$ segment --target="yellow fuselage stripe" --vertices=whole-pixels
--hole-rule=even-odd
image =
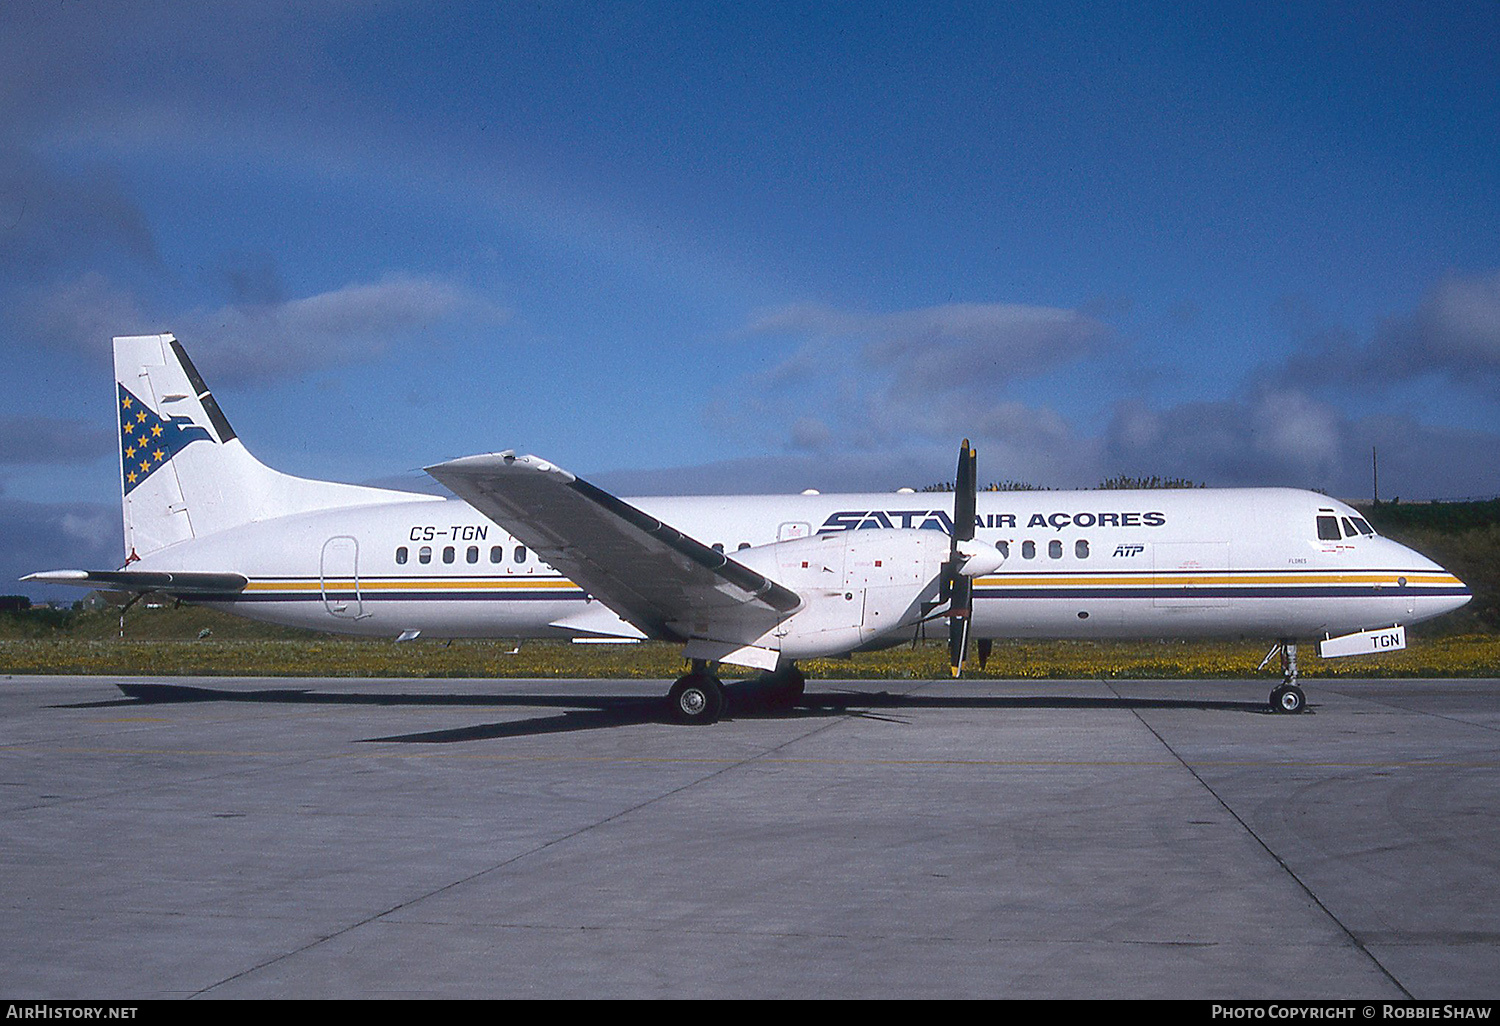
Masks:
[[[532,588],[544,588],[551,589],[577,587],[571,581],[555,577],[522,579],[470,579],[437,581],[423,580],[379,580],[359,579],[358,584],[361,589],[378,590],[478,590]],[[351,588],[355,582],[354,578],[339,577],[320,581],[253,581],[246,586],[246,591],[266,592],[271,591],[319,591],[327,585]]]

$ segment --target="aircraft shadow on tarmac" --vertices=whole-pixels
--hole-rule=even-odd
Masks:
[[[494,708],[498,707],[559,708],[561,713],[525,719],[365,739],[369,743],[439,744],[602,729],[635,725],[671,722],[665,698],[634,695],[532,694],[523,695],[481,694],[323,692],[297,688],[278,688],[249,691],[186,685],[130,682],[116,684],[128,698],[106,702],[80,703],[69,708],[109,707],[207,702],[414,707]],[[1197,710],[1242,714],[1272,714],[1265,702],[1159,698],[1051,696],[934,695],[843,691],[810,691],[794,706],[776,702],[774,691],[753,680],[727,685],[725,719],[863,717],[897,721],[902,710],[933,709],[1000,710],[1029,709]]]

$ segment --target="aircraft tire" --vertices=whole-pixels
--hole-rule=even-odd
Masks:
[[[788,705],[794,706],[800,703],[805,693],[805,675],[797,668],[791,667],[788,672],[785,684],[786,701]]]
[[[1297,714],[1303,712],[1305,708],[1305,696],[1302,690],[1294,685],[1284,685],[1277,688],[1272,692],[1270,702],[1273,712],[1288,714]]]
[[[797,667],[792,666],[774,675],[771,696],[772,705],[777,708],[790,708],[800,704],[805,692],[805,676]]]
[[[716,678],[707,674],[688,674],[675,682],[669,693],[668,700],[671,717],[677,723],[689,725],[704,725],[717,722],[722,714],[725,698],[722,683]]]

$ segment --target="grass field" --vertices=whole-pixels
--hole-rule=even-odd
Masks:
[[[548,641],[395,641],[347,638],[265,626],[203,608],[133,609],[121,639],[116,612],[0,615],[0,674],[220,675],[348,677],[675,678],[684,667],[679,648],[667,644],[585,645]],[[1004,678],[1235,678],[1255,675],[1268,646],[1257,640],[1240,642],[998,642],[984,671],[971,661],[966,676]],[[1500,677],[1500,635],[1414,635],[1406,651],[1388,655],[1321,661],[1310,644],[1299,650],[1305,677]],[[929,679],[948,677],[946,646],[934,642],[799,664],[810,678]]]

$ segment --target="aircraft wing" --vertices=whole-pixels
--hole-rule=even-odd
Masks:
[[[546,561],[650,637],[678,641],[700,638],[751,641],[801,606],[801,596],[608,493],[539,458],[506,452],[471,456],[428,467],[427,472],[539,554]]]
[[[243,590],[248,585],[248,578],[241,574],[229,572],[177,571],[133,571],[129,570],[107,571],[60,570],[35,573],[25,576],[21,580],[49,584],[64,584],[108,590],[144,592],[158,591],[174,595],[213,594],[233,593]]]

